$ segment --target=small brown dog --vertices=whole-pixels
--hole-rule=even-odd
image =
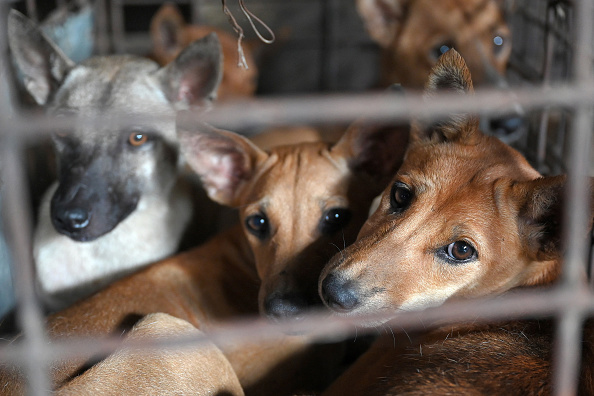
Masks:
[[[411,142],[403,164],[382,197],[379,207],[363,227],[356,242],[334,258],[324,270],[320,279],[320,293],[327,306],[339,315],[350,315],[414,310],[440,305],[448,300],[500,295],[514,288],[549,285],[558,278],[562,266],[561,235],[563,176],[543,177],[531,167],[522,155],[501,141],[479,131],[477,118],[459,114],[450,119],[432,126],[415,123],[411,133]],[[400,348],[394,348],[392,336],[381,340],[330,388],[328,395],[357,394],[375,395],[400,394],[543,394],[551,392],[550,361],[552,338],[547,325],[542,322],[517,322],[487,326],[461,324],[414,336]],[[451,50],[441,57],[429,78],[428,94],[444,89],[464,94],[473,90],[469,71],[459,53]],[[592,385],[592,345],[585,342],[588,364],[583,364],[582,387]],[[381,321],[365,325],[378,326],[385,323]],[[594,390],[582,388],[583,393],[591,394]],[[590,342],[593,337],[589,331],[586,336]]]
[[[298,317],[312,308],[322,306],[317,291],[317,280],[323,267],[335,252],[353,241],[366,218],[373,198],[381,191],[401,162],[408,137],[407,133],[372,129],[360,124],[353,125],[335,145],[319,142],[277,147],[266,152],[241,136],[202,125],[194,125],[181,118],[178,122],[180,145],[189,163],[199,175],[210,197],[220,203],[238,208],[242,227],[233,228],[195,249],[166,260],[111,285],[94,296],[49,317],[47,323],[50,336],[56,340],[79,336],[101,336],[120,333],[141,317],[158,311],[186,321],[204,332],[223,321],[260,312],[272,318]],[[302,337],[280,335],[270,342],[221,347],[247,394],[285,394],[299,390],[322,389],[328,379],[323,374],[333,368],[342,355],[329,353],[318,356],[315,351],[309,352],[307,340]],[[54,388],[68,387],[71,379],[79,373],[91,356],[64,362],[52,369]],[[23,382],[16,373],[0,372],[0,393],[10,394],[20,393]],[[114,382],[112,389],[132,389],[135,384]],[[107,369],[123,364],[121,359],[109,358]],[[164,391],[177,385],[164,379]],[[135,380],[144,382],[140,374]]]
[[[196,40],[204,37],[212,32],[216,33],[221,44],[223,55],[223,76],[218,92],[218,100],[234,99],[253,96],[257,86],[258,71],[252,52],[248,45],[244,43],[244,53],[249,69],[238,66],[237,38],[222,29],[210,26],[202,26],[187,24],[176,6],[171,3],[166,3],[160,8],[151,21],[150,32],[154,47],[152,56],[160,65],[165,65],[172,61],[183,49]]]

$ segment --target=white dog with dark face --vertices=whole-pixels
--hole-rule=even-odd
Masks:
[[[93,116],[101,122],[80,121],[72,130],[56,131],[53,136],[58,164],[58,181],[46,193],[41,205],[40,218],[34,239],[34,254],[41,292],[52,299],[54,305],[63,305],[95,291],[112,280],[140,266],[170,255],[176,250],[192,212],[189,195],[178,178],[183,160],[179,158],[174,116],[175,111],[209,103],[215,96],[221,77],[221,53],[218,38],[214,34],[192,44],[169,65],[161,68],[155,62],[132,56],[99,56],[75,65],[22,14],[12,10],[8,22],[9,44],[17,68],[23,76],[26,89],[50,117],[74,117]],[[136,117],[128,126],[110,121],[114,115],[142,114],[163,115],[162,119]]]

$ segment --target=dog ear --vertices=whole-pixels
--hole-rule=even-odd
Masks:
[[[359,13],[365,24],[366,29],[373,40],[383,47],[388,47],[392,42],[405,13],[405,10],[410,0],[357,0],[357,8]]]
[[[179,110],[187,109],[192,106],[209,104],[215,97],[222,78],[222,53],[220,43],[214,32],[201,39],[195,41],[187,47],[169,64],[159,70],[157,76],[162,86],[163,91],[168,99]]]
[[[530,258],[537,261],[549,260],[559,258],[562,253],[562,224],[564,217],[564,200],[566,179],[564,175],[549,177],[545,177],[534,180],[514,183],[511,188],[512,200],[519,203],[518,214],[519,234],[523,245],[528,253]],[[594,201],[593,199],[588,217],[589,221],[589,227],[591,227],[594,213]],[[594,178],[590,182],[590,195],[594,199]]]
[[[257,147],[247,139],[234,133],[213,128],[203,123],[199,124],[193,123],[191,116],[180,111],[178,118],[178,133],[180,144],[180,149],[190,167],[198,174],[206,191],[211,199],[221,204],[233,207],[238,206],[243,188],[253,175],[256,167],[268,157],[266,153]]]
[[[182,33],[186,24],[176,5],[171,3],[166,3],[159,9],[151,21],[150,28],[150,33],[154,48],[153,52],[155,56],[159,61],[163,62],[167,59],[170,59],[181,51],[185,45],[182,37]]]
[[[57,88],[67,73],[75,64],[42,32],[38,26],[22,14],[15,10],[11,10],[8,17],[8,42],[15,63],[23,78],[26,89],[39,105],[45,105],[51,95]]]
[[[331,148],[330,153],[334,158],[346,158],[349,168],[355,172],[364,172],[379,179],[390,178],[395,174],[402,162],[409,138],[409,126],[386,127],[370,124],[363,121],[357,121],[350,126],[338,142]]]
[[[457,51],[452,48],[440,57],[430,73],[425,89],[425,98],[431,98],[439,92],[449,92],[464,95],[473,93],[473,87],[470,72],[464,60]],[[459,141],[468,144],[472,144],[475,138],[481,134],[478,128],[479,122],[477,117],[466,113],[456,113],[451,115],[446,119],[428,123],[421,121],[414,121],[411,131],[412,141],[426,140],[449,141]]]

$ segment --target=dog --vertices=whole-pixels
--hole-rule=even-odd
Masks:
[[[166,67],[160,68],[154,61],[131,56],[109,56],[95,57],[75,65],[25,16],[12,9],[8,19],[9,46],[18,71],[23,75],[26,89],[49,117],[70,117],[117,111],[121,114],[149,112],[166,116],[162,122],[137,123],[125,128],[107,122],[103,124],[79,123],[74,130],[54,132],[53,137],[59,170],[57,183],[49,189],[41,203],[39,219],[34,236],[34,257],[41,293],[53,308],[65,306],[77,299],[90,294],[111,281],[139,267],[170,255],[176,251],[192,212],[190,193],[182,179],[183,159],[179,154],[174,115],[177,110],[197,106],[207,107],[214,98],[221,79],[221,52],[218,40],[214,33],[191,45]],[[208,211],[204,210],[204,223],[208,218]]]
[[[140,394],[215,395],[243,396],[244,392],[229,362],[217,346],[209,342],[190,348],[185,346],[183,350],[162,348],[157,350],[141,351],[125,347],[119,350],[71,381],[54,394],[59,396],[74,395]],[[203,334],[188,322],[163,313],[154,313],[144,316],[127,334],[126,341],[139,342],[146,340],[153,342],[162,340],[174,341],[178,338],[187,340]]]
[[[153,44],[153,50],[151,57],[163,66],[168,64],[190,43],[205,36],[214,31],[220,39],[223,56],[223,70],[222,79],[217,94],[217,103],[222,103],[228,100],[237,100],[248,99],[254,96],[257,89],[258,70],[254,53],[254,46],[244,42],[242,47],[248,69],[238,66],[238,49],[237,38],[224,30],[211,26],[187,24],[176,5],[172,3],[165,3],[157,12],[151,20],[150,33]],[[263,130],[250,131],[250,139],[260,147],[266,149],[280,145],[323,140],[336,141],[334,131],[302,125],[304,126],[279,126]]]
[[[361,229],[356,242],[334,257],[322,272],[318,290],[325,304],[337,315],[349,316],[374,312],[386,314],[388,320],[392,312],[416,310],[440,305],[446,301],[499,295],[518,288],[550,286],[560,276],[562,261],[561,230],[565,176],[542,177],[521,154],[498,139],[484,134],[478,129],[478,118],[467,114],[457,114],[450,119],[433,124],[415,122],[411,132],[411,141],[403,163],[387,189],[383,192],[380,205]],[[551,329],[545,320],[484,325],[459,324],[418,334],[407,334],[412,338],[400,348],[392,346],[397,338],[386,337],[361,358],[327,391],[326,395],[349,394],[383,395],[388,394],[546,394],[551,392]],[[444,89],[466,95],[473,90],[470,72],[458,52],[450,50],[440,58],[429,77],[427,96]],[[590,328],[586,334],[581,390],[585,394],[592,394],[594,351],[589,343],[594,339]],[[381,326],[386,322],[369,320],[364,326]],[[593,206],[589,215],[592,220]]]
[[[224,60],[222,80],[218,90],[217,101],[224,101],[230,99],[239,99],[253,96],[257,87],[258,72],[253,53],[249,45],[244,45],[244,54],[248,69],[238,66],[238,49],[237,38],[224,30],[211,26],[207,26],[187,24],[176,5],[172,3],[167,3],[160,7],[151,21],[150,32],[153,45],[153,51],[152,56],[160,65],[165,66],[177,57],[179,53],[191,43],[198,39],[202,38],[213,32],[217,34],[220,41]]]
[[[126,324],[152,313],[161,312],[186,321],[205,332],[222,321],[259,313],[274,320],[289,318],[297,319],[305,313],[322,306],[317,291],[317,280],[323,267],[334,252],[351,243],[368,215],[369,207],[401,162],[408,137],[408,132],[386,130],[361,122],[354,123],[336,144],[312,142],[281,146],[264,151],[242,136],[194,122],[191,114],[181,112],[177,124],[182,154],[201,179],[207,193],[215,201],[239,209],[240,223],[195,249],[172,257],[114,283],[92,296],[48,317],[47,326],[51,339],[62,339],[77,336],[102,336],[121,333]],[[342,354],[328,352],[318,355],[317,348],[310,352],[306,338],[298,335],[279,335],[282,340],[244,345],[220,345],[247,394],[283,394],[308,388],[320,390],[328,383],[324,373],[336,369]],[[74,374],[79,373],[91,355],[53,367],[53,384],[56,389],[67,385]],[[0,377],[1,391],[10,394],[18,393],[23,382],[5,371]]]
[[[509,88],[505,75],[512,48],[511,32],[504,18],[505,12],[509,7],[501,0],[445,0],[441,1],[421,0],[356,0],[357,9],[370,36],[381,47],[381,85],[386,86],[398,82],[408,89],[421,90],[432,68],[443,53],[451,48],[455,48],[466,60],[476,86],[490,86],[503,89]],[[506,116],[488,120],[482,120],[484,129],[504,139],[513,139],[522,129],[523,110],[518,106],[517,110]]]

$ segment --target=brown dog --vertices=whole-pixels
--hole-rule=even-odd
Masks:
[[[450,48],[455,48],[464,58],[472,74],[474,83],[478,85],[489,84],[499,86],[505,81],[503,77],[511,51],[510,31],[503,17],[502,6],[503,1],[491,0],[357,0],[358,10],[372,39],[381,46],[383,58],[382,71],[382,80],[385,87],[397,81],[407,87],[421,89],[424,85],[431,70],[441,55]]]
[[[358,124],[350,128],[339,142],[332,146],[322,142],[277,147],[266,153],[241,136],[202,125],[184,128],[188,123],[181,118],[180,144],[189,162],[199,175],[210,197],[222,204],[238,207],[243,231],[236,227],[193,250],[164,261],[111,285],[94,296],[47,318],[50,337],[61,339],[76,336],[98,336],[119,333],[130,323],[150,313],[161,312],[185,320],[204,332],[221,321],[258,313],[258,308],[272,318],[296,317],[321,304],[317,292],[317,280],[324,265],[333,254],[353,241],[367,216],[370,204],[400,163],[408,137],[406,133],[379,131]],[[281,341],[222,348],[247,394],[283,394],[301,389],[321,389],[326,379],[323,374],[334,366],[326,360],[340,360],[340,356],[327,355],[313,358],[308,354],[306,340],[298,336],[284,336]],[[75,361],[64,362],[53,369],[53,384],[57,389],[66,385],[91,356],[87,356]],[[0,391],[13,394],[22,381],[5,373],[0,379]]]
[[[150,32],[154,47],[152,56],[161,65],[169,64],[179,53],[191,43],[206,36],[212,32],[216,32],[221,44],[223,55],[223,74],[221,83],[218,90],[218,100],[235,99],[253,96],[257,85],[258,72],[252,52],[248,45],[244,45],[244,53],[249,69],[238,66],[238,55],[237,38],[225,31],[211,26],[202,26],[187,24],[176,6],[171,3],[166,3],[160,8],[151,21]]]
[[[186,23],[178,8],[172,3],[166,3],[160,8],[151,21],[150,32],[154,48],[152,56],[160,65],[166,65],[173,61],[181,51],[193,42],[208,35],[212,32],[216,32],[220,42],[223,55],[223,71],[217,99],[219,103],[226,100],[248,98],[254,96],[257,86],[258,71],[252,48],[248,42],[242,45],[248,69],[238,66],[238,53],[237,38],[223,30],[212,26],[192,25]],[[334,136],[309,126],[294,126],[288,127],[267,129],[251,138],[259,147],[266,149],[282,144],[289,144],[326,139],[331,140]]]
[[[357,0],[357,8],[371,37],[380,45],[382,52],[381,81],[382,87],[395,83],[400,83],[406,88],[421,90],[431,70],[436,63],[441,54],[454,47],[465,59],[472,74],[475,85],[508,89],[508,84],[504,77],[511,52],[511,42],[510,31],[504,19],[504,0]],[[495,118],[481,118],[481,125],[484,131],[508,141],[516,139],[524,130],[523,109],[518,105],[512,113]]]
[[[411,141],[404,162],[390,185],[384,192],[379,207],[363,227],[356,242],[334,258],[324,270],[320,279],[320,293],[326,305],[339,315],[348,315],[415,310],[439,305],[448,300],[498,295],[515,288],[548,285],[559,277],[561,266],[560,227],[564,176],[541,177],[518,152],[500,141],[479,131],[477,117],[457,115],[449,120],[429,127],[418,122],[413,128]],[[392,336],[380,342],[357,363],[327,392],[331,395],[346,394],[382,395],[387,394],[539,394],[551,392],[550,363],[551,336],[547,324],[523,322],[489,326],[459,325],[412,338],[404,348],[394,349]],[[442,56],[429,78],[428,95],[441,88],[463,93],[473,91],[469,71],[458,53],[452,50]],[[592,383],[592,373],[583,373],[586,383]],[[365,325],[383,325],[382,321]],[[592,350],[586,353],[592,359]]]

